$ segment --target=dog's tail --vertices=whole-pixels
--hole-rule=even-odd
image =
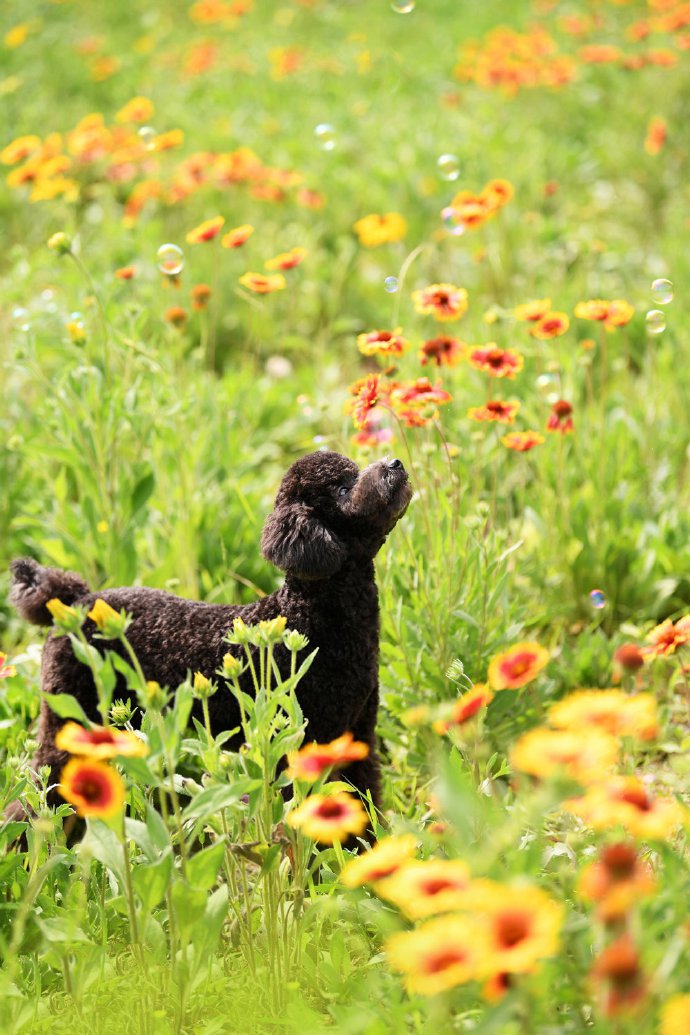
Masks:
[[[12,577],[10,593],[10,602],[28,622],[39,625],[52,625],[52,617],[45,604],[52,599],[58,598],[63,604],[70,605],[91,591],[84,579],[75,573],[39,565],[36,561],[30,558],[21,558],[12,562],[10,566]]]

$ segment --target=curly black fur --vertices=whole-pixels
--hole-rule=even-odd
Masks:
[[[127,634],[147,678],[174,689],[193,671],[214,679],[225,652],[238,651],[223,640],[238,615],[248,624],[284,615],[288,626],[308,636],[310,649],[319,648],[314,662],[298,688],[298,699],[308,721],[307,739],[325,743],[348,731],[371,747],[368,758],[349,767],[344,775],[362,794],[370,791],[375,802],[379,801],[380,773],[375,734],[378,700],[379,609],[373,559],[412,498],[407,475],[400,460],[374,462],[360,472],[354,462],[334,452],[319,451],[294,462],[282,480],[273,511],[266,520],[261,543],[264,556],[287,573],[283,587],[257,602],[243,606],[224,606],[186,600],[159,590],[143,588],[117,588],[94,594],[77,574],[46,568],[27,558],[13,562],[11,600],[26,620],[47,625],[51,619],[45,605],[53,597],[90,608],[98,597],[117,610],[126,609],[133,619]],[[43,654],[42,690],[53,695],[64,691],[76,696],[90,719],[98,722],[97,697],[90,671],[76,659],[67,637],[48,637]],[[63,722],[44,703],[41,714],[34,767],[50,765],[55,785],[67,756],[55,748],[54,737]],[[208,701],[214,734],[238,727],[240,718],[234,697],[220,691]],[[285,676],[289,671],[289,653],[282,647],[276,650],[276,661]],[[91,640],[95,625],[88,619],[83,630]]]

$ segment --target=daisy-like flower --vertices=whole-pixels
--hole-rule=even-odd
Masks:
[[[613,776],[603,783],[599,783],[589,789],[585,795],[565,802],[563,807],[580,818],[584,823],[596,830],[607,830],[621,826],[632,836],[645,840],[664,840],[669,837],[681,826],[688,822],[689,815],[688,810],[673,798],[654,798],[650,796],[641,780],[633,776]]]
[[[571,404],[565,400],[558,400],[552,406],[551,413],[547,421],[546,430],[550,432],[559,432],[562,434],[572,433],[574,430],[572,415],[573,408]]]
[[[455,366],[460,362],[465,354],[466,345],[458,339],[444,335],[428,340],[422,344],[419,355],[421,365],[427,365],[430,361],[439,366]]]
[[[493,692],[487,684],[476,684],[472,689],[461,695],[453,704],[452,709],[448,718],[438,719],[433,725],[434,731],[441,734],[447,733],[449,729],[463,725],[468,722],[490,703],[494,696]]]
[[[355,426],[363,429],[372,411],[377,405],[384,392],[380,376],[376,374],[371,374],[351,385],[349,390],[355,397],[349,408]]]
[[[346,886],[350,888],[381,881],[395,873],[414,854],[416,841],[414,835],[402,835],[395,837],[390,837],[378,842],[371,850],[355,857],[345,864],[340,875],[340,881]]]
[[[640,964],[640,955],[629,934],[625,933],[610,944],[603,950],[592,968],[591,977],[602,984],[601,996],[603,1013],[607,1016],[614,1016],[634,1008],[643,1000],[646,992],[646,983]]]
[[[360,334],[357,338],[357,345],[360,352],[365,356],[380,355],[399,355],[403,353],[410,343],[401,335],[402,328],[398,327],[393,330],[376,330]]]
[[[607,301],[600,299],[595,299],[577,303],[574,312],[576,317],[583,319],[601,322],[605,321],[608,315],[609,305]]]
[[[469,869],[462,860],[430,859],[425,861],[417,860],[410,861],[401,866],[391,876],[376,883],[375,890],[380,897],[392,902],[411,920],[439,913],[455,911],[467,906],[470,883]]]
[[[134,122],[139,123],[147,122],[152,116],[154,112],[154,107],[151,101],[147,98],[139,96],[129,101],[115,116],[117,122],[122,123]]]
[[[551,298],[545,298],[538,300],[533,300],[516,306],[513,311],[513,315],[517,320],[529,322],[535,322],[541,320],[551,309]]]
[[[530,885],[505,885],[489,880],[479,880],[472,883],[471,909],[480,922],[486,941],[485,973],[526,973],[534,971],[542,959],[555,955],[558,950],[563,917],[563,906],[552,899],[541,889]]]
[[[266,294],[281,290],[286,287],[286,281],[282,274],[273,274],[265,275],[258,273],[248,271],[239,278],[239,283],[254,293],[262,294]]]
[[[309,743],[297,751],[288,754],[288,768],[286,774],[289,779],[313,783],[333,767],[340,767],[367,757],[370,749],[366,743],[353,740],[353,735],[349,732],[327,744]]]
[[[391,967],[405,975],[405,985],[411,994],[434,995],[475,979],[480,971],[483,960],[481,931],[474,919],[464,916],[436,918],[421,925],[415,930],[397,933],[389,938],[384,948]]]
[[[120,267],[114,271],[114,275],[117,279],[124,280],[132,280],[136,274],[136,268],[132,265],[128,266]]]
[[[526,452],[530,451],[537,446],[543,444],[545,440],[541,434],[532,430],[528,430],[524,432],[512,432],[502,437],[501,442],[507,448],[517,452]]]
[[[287,819],[288,825],[301,830],[304,835],[318,842],[328,844],[347,839],[351,835],[359,835],[364,831],[368,823],[368,817],[359,800],[344,792],[340,792],[329,796],[318,794],[308,796],[299,807],[288,814]]]
[[[496,212],[496,207],[492,205],[488,197],[479,196],[468,190],[462,190],[456,194],[448,208],[443,210],[444,219],[452,221],[456,226],[461,226],[467,229],[476,229],[489,219]]]
[[[634,845],[623,842],[603,846],[599,859],[585,866],[579,878],[577,889],[580,897],[597,904],[597,915],[603,922],[610,922],[623,917],[640,898],[648,896],[654,892],[656,885],[651,869],[638,855]]]
[[[406,220],[397,212],[391,212],[384,214],[370,214],[354,222],[353,228],[359,239],[360,244],[367,248],[376,247],[383,244],[397,242],[405,237],[407,230]]]
[[[420,410],[425,407],[443,405],[449,403],[452,399],[452,395],[442,388],[439,380],[433,386],[428,378],[422,377],[413,381],[396,383],[390,389],[390,403],[395,412],[404,418],[408,417],[410,408]]]
[[[118,756],[133,757],[145,757],[149,751],[145,742],[133,733],[125,730],[96,726],[86,729],[73,721],[67,721],[55,735],[55,743],[58,749],[74,755],[102,760]]]
[[[676,625],[668,618],[652,630],[648,635],[649,646],[643,646],[640,651],[646,658],[661,657],[666,657],[672,654],[690,640],[690,623],[680,620]]]
[[[0,679],[9,678],[16,675],[16,666],[7,663],[7,655],[0,651]]]
[[[549,340],[562,335],[568,330],[570,322],[567,314],[563,312],[549,311],[531,324],[529,332],[532,337],[542,340]]]
[[[510,755],[511,766],[516,770],[543,779],[564,774],[584,784],[601,779],[615,764],[619,755],[618,740],[598,729],[591,729],[585,736],[582,731],[552,730],[538,727],[521,736],[514,745]]]
[[[506,424],[511,424],[513,423],[521,405],[519,401],[510,402],[499,400],[489,400],[483,406],[470,408],[467,413],[469,419],[479,422],[496,422]]]
[[[630,737],[641,740],[653,740],[658,733],[656,701],[651,693],[643,693],[631,696],[617,689],[598,690],[594,689],[575,692],[553,705],[548,712],[548,722],[558,728],[587,731],[595,727],[617,737]]]
[[[605,327],[609,330],[613,330],[618,327],[627,325],[634,314],[634,307],[626,301],[622,299],[615,299],[610,302],[607,317],[605,321]]]
[[[499,208],[508,202],[514,195],[514,187],[509,181],[500,178],[496,178],[489,181],[482,190],[480,196],[487,199],[493,208]]]
[[[220,216],[216,216],[203,222],[186,234],[186,241],[191,244],[206,242],[213,240],[220,233],[225,221],[224,217]]]
[[[515,350],[503,349],[492,342],[487,345],[471,349],[468,355],[468,361],[474,368],[486,373],[492,377],[513,379],[524,367],[524,357]]]
[[[686,1035],[690,1028],[690,994],[672,996],[662,1007],[660,1014],[660,1035]]]
[[[58,789],[63,798],[74,805],[78,814],[86,818],[110,818],[121,812],[124,804],[125,790],[123,781],[115,770],[102,761],[76,757],[70,760],[63,769]]]
[[[240,247],[245,244],[248,239],[254,232],[254,227],[249,224],[244,224],[230,230],[224,234],[221,240],[222,247],[232,249]]]
[[[300,264],[308,254],[307,249],[297,246],[291,249],[287,252],[281,253],[274,257],[265,261],[264,266],[268,271],[277,270],[288,270],[293,268]]]
[[[412,298],[416,312],[425,315],[429,314],[434,316],[437,321],[445,322],[458,320],[466,312],[468,305],[466,289],[447,283],[429,285],[428,287],[412,292]]]
[[[516,689],[525,685],[533,680],[549,662],[549,652],[536,642],[527,641],[516,644],[507,651],[493,657],[490,662],[488,673],[489,683],[495,690]]]
[[[16,139],[6,146],[0,153],[0,162],[5,165],[14,165],[24,161],[41,146],[41,141],[39,137],[34,135],[27,135]]]

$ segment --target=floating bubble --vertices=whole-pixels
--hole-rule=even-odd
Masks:
[[[393,293],[397,292],[398,288],[398,280],[395,276],[390,276],[385,278],[384,283],[384,287],[387,293]]]
[[[150,151],[154,150],[155,146],[156,130],[150,126],[142,126],[138,131],[139,138],[146,150]]]
[[[391,0],[391,8],[395,13],[404,14],[410,13],[414,10],[415,6],[414,0]]]
[[[458,157],[452,154],[442,154],[437,161],[437,167],[440,175],[447,181],[454,181],[458,179],[460,172],[460,165]]]
[[[337,144],[336,134],[333,126],[326,123],[319,123],[314,130],[314,135],[321,150],[326,151],[330,151],[334,150]]]
[[[597,610],[603,609],[607,604],[606,597],[602,590],[598,589],[593,589],[589,594],[589,600],[592,607]]]
[[[457,210],[450,206],[448,206],[441,211],[441,217],[446,231],[456,236],[462,235],[465,231],[465,225],[457,220]]]
[[[171,243],[167,243],[160,246],[157,253],[157,262],[159,270],[164,274],[171,277],[180,273],[184,266],[184,257],[182,249],[176,245]]]
[[[666,318],[664,313],[660,310],[649,310],[646,315],[645,320],[648,333],[656,335],[661,334],[666,328]]]
[[[667,305],[674,299],[674,291],[672,282],[664,278],[660,278],[653,281],[651,287],[651,292],[653,300],[658,304]]]
[[[27,332],[30,330],[31,324],[30,314],[26,308],[19,306],[12,308],[11,317],[12,324],[18,331]]]

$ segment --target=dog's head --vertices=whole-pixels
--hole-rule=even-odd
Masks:
[[[359,559],[372,558],[407,507],[412,495],[407,474],[401,460],[378,460],[360,471],[355,463],[335,452],[321,451],[308,455],[295,462],[285,475],[276,498],[274,511],[267,517],[262,536],[262,552],[267,559],[285,571],[304,578],[323,578],[335,575],[349,558]]]

